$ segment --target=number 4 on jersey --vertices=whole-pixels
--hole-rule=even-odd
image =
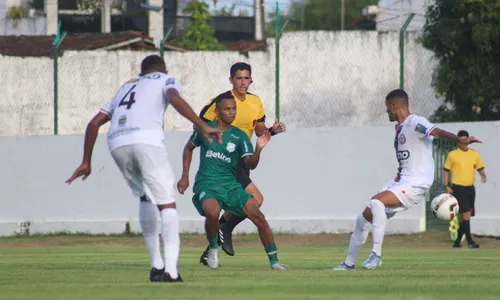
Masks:
[[[125,95],[121,100],[118,106],[122,106],[124,105],[128,106],[126,108],[127,110],[130,109],[132,105],[136,102],[134,98],[135,98],[135,92],[132,92],[136,85],[134,85]],[[124,100],[127,99],[128,97],[128,100]],[[130,97],[129,95],[130,93]]]

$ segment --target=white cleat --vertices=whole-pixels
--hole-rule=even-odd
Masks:
[[[350,266],[348,265],[344,262],[342,262],[342,263],[333,268],[332,270],[337,271],[353,271],[355,270],[355,266],[354,265]]]
[[[284,271],[288,269],[290,267],[288,266],[280,263],[276,263],[276,264],[271,265],[271,271]]]
[[[370,270],[379,268],[382,264],[382,257],[372,252],[365,262],[363,262],[362,267],[366,269],[370,269]]]
[[[219,258],[220,246],[219,248],[213,249],[209,249],[208,256],[207,264],[209,268],[213,269],[217,269],[220,265],[219,262]]]

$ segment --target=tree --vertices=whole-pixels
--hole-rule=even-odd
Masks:
[[[209,5],[202,1],[192,0],[183,11],[186,14],[191,15],[188,29],[180,41],[182,45],[192,50],[212,51],[221,50],[225,50],[225,47],[214,37],[215,31],[210,25],[209,22],[211,18],[209,11]]]
[[[432,118],[434,122],[500,120],[500,86],[499,82],[500,70],[500,57],[498,49],[500,49],[500,6],[498,0],[435,0],[434,4],[429,6],[426,13],[426,22],[424,26],[423,43],[424,47],[432,51],[438,63],[433,75],[432,84],[437,96],[443,98],[443,104],[437,109]]]
[[[341,14],[342,0],[304,0],[300,1],[296,0],[291,2],[288,15],[280,15],[280,23],[284,24],[288,19],[289,23],[287,30],[291,31],[298,30],[337,30],[341,29]],[[350,26],[352,22],[360,17],[362,13],[362,9],[370,5],[377,5],[378,0],[344,0],[344,14],[345,29],[363,29],[362,27]],[[273,22],[268,24],[268,35],[274,35],[274,25],[275,13],[270,13]]]

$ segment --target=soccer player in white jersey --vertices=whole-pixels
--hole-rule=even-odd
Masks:
[[[139,220],[151,262],[150,282],[183,282],[177,267],[180,248],[179,223],[175,200],[176,194],[174,177],[165,147],[163,124],[166,109],[169,103],[183,116],[189,120],[197,127],[201,129],[205,139],[211,142],[214,136],[219,144],[223,141],[219,130],[208,126],[197,115],[186,101],[180,95],[180,83],[168,74],[164,60],[160,56],[152,55],[145,58],[141,64],[141,74],[136,78],[124,84],[115,95],[88,124],[85,135],[83,162],[66,182],[69,184],[80,176],[84,180],[91,174],[91,158],[93,149],[100,127],[109,121],[111,122],[107,136],[108,146],[112,156],[134,195],[140,198]],[[159,235],[160,231],[164,244],[164,260],[161,255]],[[161,218],[161,227],[157,228],[158,214]]]
[[[388,219],[392,217],[398,212],[406,210],[422,201],[425,201],[425,196],[434,180],[434,160],[432,154],[432,138],[438,138],[459,142],[458,137],[454,134],[436,127],[423,117],[411,114],[409,110],[409,102],[407,93],[401,89],[397,89],[390,92],[386,97],[387,114],[391,122],[397,121],[394,145],[399,166],[396,177],[388,182],[379,193],[372,197],[362,214],[357,217],[354,230],[351,236],[346,259],[332,270],[354,270],[357,257],[362,246],[366,241],[371,225],[373,243],[372,250],[368,258],[363,262],[362,267],[368,269],[376,269],[382,265],[382,244]],[[466,142],[468,144],[480,141],[473,137],[469,137]]]

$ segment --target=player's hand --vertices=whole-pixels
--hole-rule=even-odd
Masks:
[[[272,127],[271,128],[272,131],[276,133],[276,134],[281,133],[286,131],[286,127],[284,123],[280,121],[276,120]]]
[[[482,141],[472,136],[468,138],[465,143],[467,144],[478,143],[482,143]]]
[[[481,177],[481,181],[482,183],[486,183],[487,181],[487,176],[486,175],[482,175]]]
[[[449,194],[453,194],[453,191],[451,187],[447,186],[446,188],[446,192]]]
[[[186,191],[189,186],[189,178],[187,176],[183,176],[178,182],[177,184],[177,188],[179,192],[179,193],[183,195],[185,191]]]
[[[82,180],[85,180],[91,173],[91,168],[90,164],[86,163],[82,163],[74,172],[71,177],[67,180],[66,181],[67,184],[71,184],[74,180],[80,177],[82,177]]]
[[[257,148],[263,148],[267,145],[271,138],[269,131],[265,131],[257,140],[256,145]]]
[[[222,133],[216,128],[211,127],[207,125],[206,125],[202,128],[200,129],[205,139],[210,143],[212,143],[212,137],[214,137],[217,143],[222,144],[223,142],[222,137]]]

